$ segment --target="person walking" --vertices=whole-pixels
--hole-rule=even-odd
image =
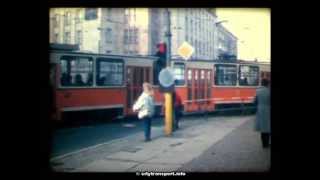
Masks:
[[[263,148],[265,148],[269,147],[269,141],[271,133],[270,124],[270,95],[269,82],[267,79],[263,79],[261,83],[262,87],[258,89],[257,88],[256,97],[257,110],[256,117],[255,126],[255,130],[261,133],[261,139]]]
[[[179,129],[179,122],[182,112],[182,103],[181,98],[176,92],[175,90],[173,93],[173,107],[174,113],[173,128],[174,132],[175,130]]]
[[[153,96],[154,94],[152,86],[150,83],[145,82],[144,84],[143,82],[143,91],[136,102],[135,102],[133,106],[133,110],[134,112],[138,112],[138,118],[144,121],[144,129],[145,141],[147,142],[151,140],[151,124],[155,109],[154,108],[154,101]]]

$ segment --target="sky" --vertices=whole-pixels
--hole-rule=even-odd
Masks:
[[[228,21],[221,24],[225,27],[238,38],[238,59],[249,60],[253,60],[257,58],[259,62],[270,62],[271,58],[271,10],[267,8],[217,8],[216,11],[219,21],[226,20]]]

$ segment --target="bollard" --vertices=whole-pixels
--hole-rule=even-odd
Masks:
[[[170,136],[172,132],[173,120],[172,122],[173,118],[173,114],[172,99],[172,93],[166,92],[165,94],[164,92],[165,100],[165,135]]]

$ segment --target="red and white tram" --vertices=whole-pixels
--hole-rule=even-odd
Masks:
[[[133,115],[132,106],[134,102],[140,94],[142,90],[142,83],[145,82],[155,83],[154,67],[157,57],[147,56],[110,55],[62,51],[57,50],[50,52],[50,61],[52,64],[52,81],[54,81],[56,107],[58,120],[65,119],[70,113],[79,112],[99,111],[104,113],[104,119],[120,117],[125,117]],[[193,60],[191,61],[185,61],[177,59],[173,59],[170,64],[174,71],[177,82],[176,87],[176,91],[181,98],[184,108],[184,113],[192,113],[201,111],[213,111],[235,105],[252,104],[255,96],[255,92],[260,83],[259,64],[245,62],[235,63]],[[158,113],[161,113],[164,98],[159,89],[159,85],[154,85],[155,89],[155,99]]]

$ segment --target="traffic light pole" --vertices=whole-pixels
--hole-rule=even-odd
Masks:
[[[167,15],[167,23],[168,21],[166,34],[167,40],[167,46],[168,44],[167,51],[167,58],[166,56],[167,60],[167,67],[170,67],[171,53],[171,35],[172,37],[171,30],[171,25],[170,12],[168,8],[166,9]]]
[[[173,104],[172,93],[170,92],[166,92],[164,93],[165,99],[165,133],[168,137],[169,136],[172,134],[173,118],[173,109],[172,102]],[[167,18],[167,22],[168,22],[166,34],[167,40],[167,45],[168,45],[167,49],[166,64],[167,68],[170,67],[171,53],[171,27],[170,16],[170,12],[168,8],[166,8]]]

